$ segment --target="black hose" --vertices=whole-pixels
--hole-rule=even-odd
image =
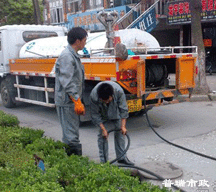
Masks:
[[[148,116],[147,111],[146,114],[147,121],[150,127],[156,135],[164,141],[170,144],[171,145],[172,145],[179,148],[195,154],[201,156],[212,160],[216,160],[216,158],[211,156],[206,155],[192,150],[176,144],[169,141],[165,139],[156,132],[151,123]]]
[[[166,179],[161,176],[154,173],[148,170],[137,166],[131,165],[118,165],[116,166],[121,167],[134,168],[140,170],[149,174],[155,177],[159,180],[165,181],[164,180]],[[112,164],[117,161],[124,155],[126,154],[130,146],[130,138],[128,134],[126,132],[126,136],[128,140],[128,142],[127,146],[122,154],[117,158],[109,162],[111,164]],[[103,147],[103,149],[104,159],[106,163],[107,161],[105,153],[105,141],[108,139],[104,138]],[[181,192],[187,192],[178,187],[172,184],[171,183],[171,187],[172,187],[180,191]],[[108,134],[115,131],[120,131],[122,130],[117,130],[113,129],[113,130],[108,131]],[[118,141],[117,144],[119,145]]]
[[[123,153],[117,158],[109,162],[111,164],[112,164],[117,161],[121,159],[126,153],[128,150],[130,146],[130,136],[129,138],[128,134],[124,135],[127,137],[128,141],[127,147],[125,149]],[[104,159],[106,163],[107,161],[105,153],[105,141],[108,139],[104,138],[103,147],[103,149]],[[115,131],[122,131],[119,129],[116,130],[114,129],[113,130],[109,130],[108,133],[108,134]],[[118,140],[117,143],[119,146]]]

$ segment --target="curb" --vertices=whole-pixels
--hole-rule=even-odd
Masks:
[[[181,101],[185,101],[186,98],[189,102],[195,102],[206,101],[210,101],[208,102],[212,101],[216,101],[216,93],[210,93],[207,95],[200,95],[196,94],[198,95],[195,94],[190,97],[192,98],[188,98],[188,96],[183,95],[178,97],[179,100]]]

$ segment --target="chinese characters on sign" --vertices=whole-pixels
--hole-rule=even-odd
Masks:
[[[185,23],[189,23],[191,20],[190,2],[191,1],[179,1],[175,2],[168,2],[167,20],[168,24],[174,24]],[[202,6],[201,19],[204,20],[216,19],[216,0],[200,0],[202,4]]]
[[[181,179],[179,180],[177,180],[173,181],[169,179],[165,179],[162,183],[165,187],[170,188],[174,185],[175,186],[181,188],[187,187],[194,188],[196,187],[200,189],[202,188],[203,189],[208,189],[210,186],[208,181],[204,179],[202,180],[198,180],[198,181],[193,179],[187,180],[186,181]]]
[[[155,7],[152,8],[146,13],[135,23],[130,27],[132,28],[136,28],[140,29],[144,31],[150,32],[155,28],[157,23],[155,22],[157,22],[156,17]]]
[[[97,16],[99,12],[94,10],[92,11],[75,14],[71,14],[73,15],[68,14],[68,22],[65,26],[69,29],[73,27],[75,27],[79,26],[84,28],[85,29],[92,31],[98,31],[105,30],[105,29],[102,23],[97,19]],[[130,9],[128,6],[121,6],[117,7],[104,10],[106,11],[111,11],[116,10],[119,14],[120,17],[124,16]]]

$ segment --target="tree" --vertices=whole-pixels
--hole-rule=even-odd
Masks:
[[[191,18],[191,30],[192,42],[192,46],[197,46],[198,48],[198,57],[197,62],[198,70],[198,74],[195,81],[196,85],[194,92],[196,94],[208,94],[210,90],[206,80],[205,63],[205,50],[203,42],[202,30],[201,21],[201,15],[202,7],[201,0],[190,0]]]
[[[17,24],[35,24],[34,15],[34,9],[33,5],[32,0],[18,0],[20,1],[14,0],[1,0],[0,3],[0,21],[4,21],[2,22],[0,22],[0,25]],[[41,15],[41,19],[43,18],[42,15],[43,6],[42,5],[42,0],[39,1],[40,5]]]
[[[32,0],[34,9],[34,13],[35,23],[38,24],[42,24],[41,15],[41,13],[39,5],[39,1],[37,0]]]

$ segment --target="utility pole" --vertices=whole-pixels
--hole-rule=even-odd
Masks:
[[[34,12],[35,24],[42,24],[41,18],[41,14],[38,0],[32,0],[33,2]]]

